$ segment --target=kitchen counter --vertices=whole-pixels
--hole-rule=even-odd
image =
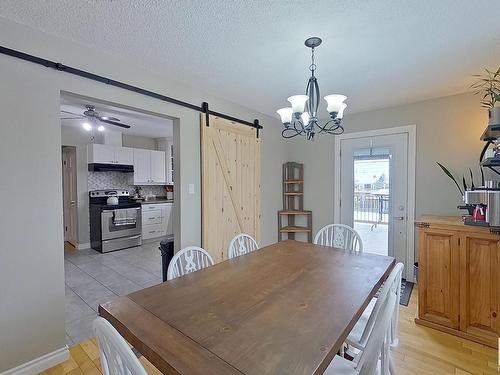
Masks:
[[[166,199],[160,198],[158,199],[153,199],[145,201],[140,201],[141,205],[156,204],[169,203],[173,203],[173,199],[170,200]]]
[[[423,215],[415,220],[415,226],[422,228],[430,228],[454,230],[458,230],[464,232],[488,233],[493,232],[498,232],[494,229],[486,226],[465,225],[462,220],[461,216],[451,216],[429,215]]]

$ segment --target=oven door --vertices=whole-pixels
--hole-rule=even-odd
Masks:
[[[107,210],[102,211],[101,215],[101,219],[102,241],[123,237],[138,235],[140,235],[142,230],[142,220],[141,207],[134,207],[134,208]],[[122,219],[131,217],[131,220]]]

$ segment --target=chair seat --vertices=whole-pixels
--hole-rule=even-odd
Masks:
[[[323,374],[326,375],[357,375],[358,371],[355,369],[356,363],[343,358],[338,355],[336,355],[327,368]]]
[[[355,325],[349,334],[346,340],[346,343],[358,349],[363,350],[365,343],[361,343],[361,338],[370,317],[374,308],[375,304],[377,300],[376,298],[372,298],[372,299]]]

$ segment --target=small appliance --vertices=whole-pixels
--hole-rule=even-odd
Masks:
[[[484,187],[480,187],[469,191],[465,191],[464,196],[464,202],[468,205],[475,206],[472,217],[467,218],[464,222],[467,225],[481,225],[493,227],[500,227],[500,189],[499,184],[495,181],[487,181]]]

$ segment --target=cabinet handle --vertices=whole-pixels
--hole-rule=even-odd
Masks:
[[[495,312],[493,312],[492,315],[495,319],[497,317],[497,313]]]

